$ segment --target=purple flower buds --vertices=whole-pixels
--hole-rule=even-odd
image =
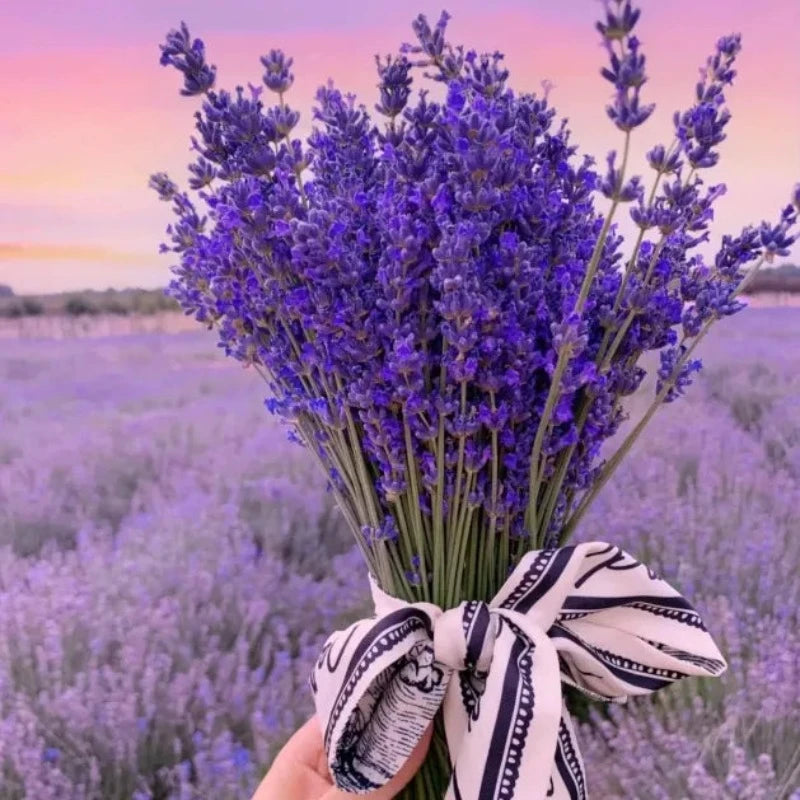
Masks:
[[[292,86],[294,79],[294,75],[289,71],[293,63],[293,58],[287,58],[281,50],[273,49],[266,55],[262,56],[260,60],[265,70],[263,77],[263,81],[269,90],[279,94],[283,94]]]
[[[186,23],[182,21],[180,29],[170,31],[167,35],[165,44],[160,46],[161,52],[160,63],[165,66],[170,65],[176,67],[184,76],[184,87],[181,91],[182,95],[190,96],[206,93],[214,84],[216,68],[205,63],[205,48],[201,39],[191,39]]]

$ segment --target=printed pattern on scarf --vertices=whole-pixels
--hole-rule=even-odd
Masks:
[[[562,681],[594,698],[614,701],[656,691],[686,676],[719,676],[727,666],[695,609],[665,581],[620,548],[600,542],[527,553],[490,604],[472,600],[445,611],[430,603],[406,603],[388,595],[371,581],[377,615],[331,635],[319,657],[311,681],[331,774],[338,788],[358,794],[383,786],[399,771],[441,707],[454,772],[445,800],[587,800],[587,781],[573,725],[562,699]]]

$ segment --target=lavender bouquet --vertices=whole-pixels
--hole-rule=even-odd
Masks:
[[[800,204],[800,188],[777,220],[725,236],[712,262],[698,253],[725,185],[706,183],[730,118],[724,94],[733,81],[740,37],[723,36],[701,71],[691,108],[674,115],[674,139],[647,152],[652,177],[648,189],[628,165],[630,137],[654,110],[642,97],[646,61],[634,31],[640,13],[626,0],[611,0],[597,26],[609,60],[602,73],[612,89],[607,115],[620,132],[621,154],[609,153],[604,170],[579,152],[544,94],[513,93],[501,53],[479,54],[446,41],[447,13],[432,28],[423,15],[412,23],[416,41],[377,63],[381,125],[375,125],[364,106],[329,83],[317,90],[313,131],[305,143],[291,136],[300,116],[284,102],[293,81],[292,60],[276,49],[261,58],[264,84],[278,102],[265,103],[262,86],[219,92],[201,40],[192,39],[185,24],[168,34],[160,60],[183,73],[183,95],[203,96],[188,183],[207,211],[161,172],[150,181],[177,216],[163,249],[179,254],[169,292],[199,321],[218,332],[221,348],[262,375],[269,388],[268,409],[290,423],[290,435],[318,461],[366,560],[372,579],[377,615],[330,637],[312,680],[333,778],[341,788],[360,793],[382,785],[397,771],[432,720],[435,738],[424,766],[404,798],[585,797],[585,778],[560,684],[608,701],[652,691],[687,675],[718,675],[725,665],[692,605],[631,556],[606,543],[564,545],[661,403],[678,400],[701,365],[694,353],[713,323],[744,308],[739,296],[762,262],[787,253]],[[650,350],[658,353],[656,393],[644,414],[609,449],[601,449],[627,419],[624,403],[648,374],[642,364]],[[627,249],[614,221],[626,205],[639,233]],[[412,71],[421,68],[436,90],[412,95]]]

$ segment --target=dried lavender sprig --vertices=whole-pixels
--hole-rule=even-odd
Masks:
[[[784,252],[796,239],[789,233],[798,221],[798,211],[790,205],[782,212],[779,224],[772,226],[765,222],[757,229],[747,228],[735,241],[728,236],[717,256],[718,269],[724,269],[727,265],[726,251],[736,251],[742,246],[749,259],[754,259],[760,251],[760,258],[747,274],[731,287],[728,294],[709,304],[703,311],[705,318],[702,322],[702,326],[685,333],[679,348],[680,353],[670,365],[669,373],[661,380],[655,397],[635,427],[630,431],[613,455],[607,460],[590,491],[585,494],[578,507],[565,523],[560,538],[561,543],[566,541],[573,532],[597,495],[607,483],[662,403],[677,396],[673,392],[677,387],[682,392],[687,385],[689,374],[699,368],[699,362],[693,362],[691,356],[714,323],[724,315],[734,313],[742,307],[732,303],[744,290],[763,264],[779,252]],[[736,258],[737,269],[734,275],[738,274],[740,259]],[[688,346],[683,343],[690,340]]]
[[[676,172],[675,186],[680,186],[680,164],[681,140],[677,135],[671,147],[656,146],[648,154],[648,160],[657,172],[646,205],[633,209],[631,215],[639,224],[639,232],[616,295],[612,312],[617,313],[624,296],[627,283],[633,271],[647,228],[654,224],[661,228],[661,235],[650,258],[643,281],[644,286],[648,285],[655,266],[666,244],[669,232],[675,230],[675,222],[670,222],[671,228],[665,228],[663,215],[652,216],[656,192],[662,176]],[[707,59],[706,67],[701,70],[702,81],[697,85],[696,94],[699,103],[710,101],[718,105],[724,102],[724,88],[731,84],[735,75],[732,65],[741,47],[739,35],[724,37],[717,42],[715,53]],[[598,351],[597,364],[601,374],[606,373],[639,311],[636,306],[632,306],[615,332],[608,326]],[[560,457],[556,473],[547,490],[544,500],[545,509],[543,523],[540,529],[546,531],[550,525],[558,495],[576,446],[572,444]],[[691,213],[695,219],[687,221],[689,225],[697,225],[708,215],[711,205],[723,190],[725,186],[712,188],[700,206],[694,208],[688,205],[695,200],[691,195],[677,191],[671,194],[675,202],[683,204],[684,210],[677,204],[676,213],[685,214]],[[589,403],[584,401],[576,413],[578,430],[582,431],[588,415]],[[688,186],[697,167],[693,167],[684,184]],[[686,112],[683,117],[692,117],[692,112]],[[682,117],[676,113],[676,121]]]
[[[611,69],[602,69],[603,76],[614,84],[616,92],[616,103],[608,109],[609,116],[625,134],[622,163],[619,171],[614,168],[614,154],[609,154],[609,169],[604,192],[612,201],[589,261],[573,311],[575,317],[580,318],[606,242],[618,204],[636,198],[638,191],[638,178],[625,185],[625,173],[628,161],[631,130],[646,121],[655,106],[639,107],[639,92],[646,79],[644,68],[645,58],[638,50],[639,42],[632,32],[641,12],[633,9],[629,0],[613,0],[616,8],[612,8],[612,2],[605,2],[606,22],[597,25],[611,59]],[[571,345],[567,342],[559,351],[547,398],[532,448],[529,482],[529,496],[526,521],[528,531],[534,541],[540,542],[547,531],[540,526],[538,503],[543,467],[540,463],[542,446],[561,390],[561,381],[569,363],[572,353]],[[614,43],[619,46],[620,54],[614,53]]]
[[[707,60],[705,67],[700,70],[702,80],[696,86],[696,103],[690,110],[681,114],[677,111],[674,116],[676,135],[670,146],[656,145],[647,154],[649,164],[656,172],[645,208],[634,207],[630,213],[639,227],[639,233],[626,267],[615,301],[615,311],[619,308],[628,280],[636,261],[649,221],[648,216],[652,210],[657,190],[663,177],[680,171],[682,164],[680,157],[686,146],[678,131],[681,118],[691,119],[694,115],[699,114],[704,102],[713,102],[716,106],[724,102],[724,89],[732,84],[736,73],[732,66],[741,48],[741,36],[737,34],[723,37],[717,41],[715,51]],[[691,180],[691,176],[686,179],[687,183]]]

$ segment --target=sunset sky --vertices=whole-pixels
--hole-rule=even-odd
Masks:
[[[259,54],[278,46],[294,57],[295,84],[286,100],[302,114],[299,134],[307,134],[314,88],[331,77],[340,88],[354,91],[371,108],[376,98],[373,53],[389,53],[411,38],[410,21],[420,10],[436,20],[442,1],[409,3],[384,0],[180,0],[3,0],[0,39],[0,278],[20,293],[130,286],[157,287],[168,282],[170,258],[156,254],[170,212],[146,186],[149,173],[164,169],[182,183],[197,100],[178,96],[179,75],[158,65],[158,45],[167,29],[186,19],[193,34],[204,38],[221,87],[260,81]],[[730,192],[719,202],[715,233],[737,232],[744,223],[774,217],[800,176],[800,2],[796,0],[642,0],[643,14],[638,31],[648,58],[649,81],[644,96],[658,103],[657,113],[636,133],[633,155],[639,158],[652,144],[671,141],[671,113],[690,104],[698,70],[720,34],[742,32],[744,49],[729,104],[734,116],[713,181],[726,181]],[[620,146],[620,137],[603,113],[609,86],[597,73],[605,61],[593,24],[602,7],[594,0],[450,0],[450,39],[480,50],[500,50],[506,54],[513,89],[538,91],[543,78],[556,84],[550,96],[560,113],[569,118],[580,149],[602,159],[608,149]]]

